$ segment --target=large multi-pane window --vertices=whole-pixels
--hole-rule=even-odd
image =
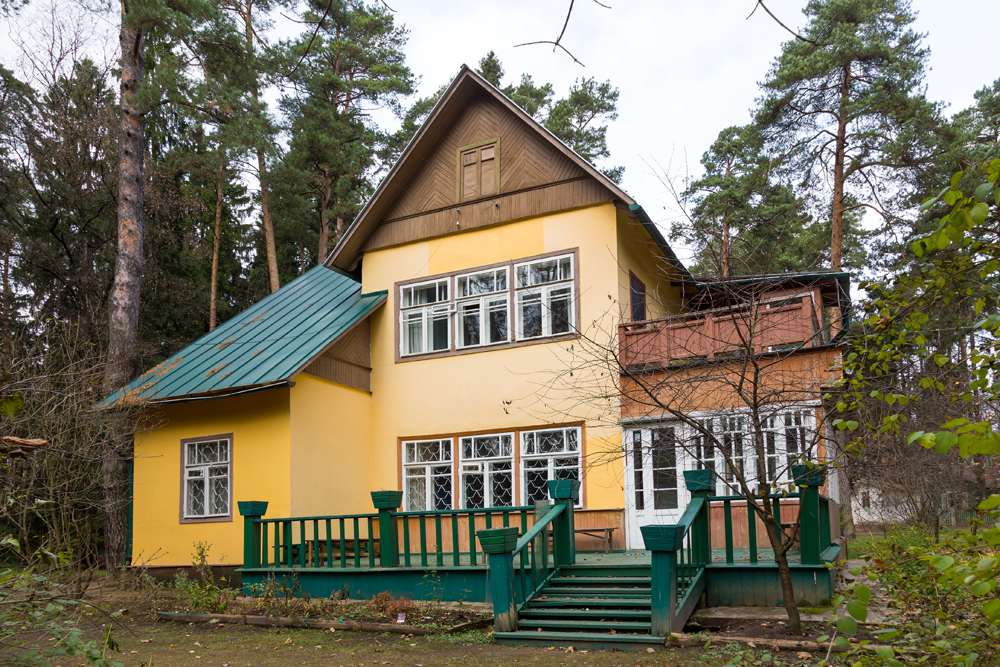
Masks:
[[[678,508],[678,486],[677,463],[676,436],[674,428],[661,428],[651,431],[651,447],[653,482],[653,502],[655,510],[674,509]]]
[[[400,296],[401,340],[401,352],[405,355],[409,355],[448,350],[450,346],[451,334],[451,308],[449,300],[449,280],[445,279],[403,287]]]
[[[452,474],[452,438],[445,439],[410,441],[403,443],[403,488],[404,494],[403,505],[407,511],[420,511],[453,509]]]
[[[460,437],[461,471],[461,502],[463,508],[505,507],[514,505],[513,464],[513,433],[503,433]]]
[[[203,441],[188,441],[184,443],[184,518],[193,519],[228,517],[231,513],[231,441],[228,437]]]
[[[505,264],[399,286],[399,357],[467,351],[489,346],[507,345],[519,341],[529,341],[573,333],[575,322],[576,262],[574,254]]]
[[[457,347],[463,348],[502,343],[509,341],[509,312],[508,267],[456,277],[456,290],[458,325],[458,336]]]
[[[549,498],[547,481],[557,479],[581,479],[580,427],[560,428],[521,432],[522,503],[529,504]]]
[[[518,338],[525,339],[554,336],[571,332],[573,325],[574,278],[573,255],[565,255],[557,257],[523,263],[515,265]]]
[[[710,469],[720,471],[724,486],[719,493],[726,493],[725,487],[736,489],[740,476],[752,485],[759,483],[775,484],[792,481],[790,469],[794,463],[814,457],[813,430],[815,426],[815,417],[811,409],[776,409],[771,413],[761,417],[761,432],[764,450],[763,459],[757,460],[752,423],[746,413],[729,413],[697,421],[701,428],[685,427],[688,463],[686,467],[690,469]]]

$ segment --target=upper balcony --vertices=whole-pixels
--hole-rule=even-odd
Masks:
[[[846,311],[837,298],[839,291],[834,283],[832,292],[825,285],[769,290],[752,298],[741,300],[715,298],[710,300],[716,303],[728,301],[725,306],[695,310],[659,319],[623,323],[619,329],[620,361],[622,367],[632,369],[655,369],[694,362],[813,347],[829,343],[842,328]]]

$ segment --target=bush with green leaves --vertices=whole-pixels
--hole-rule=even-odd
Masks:
[[[174,587],[179,597],[186,605],[190,609],[197,612],[212,613],[226,613],[232,592],[219,586],[208,560],[211,544],[201,541],[194,543],[195,550],[192,556],[192,561],[196,574],[196,578],[192,579],[182,570],[177,573],[174,578]]]
[[[971,462],[987,470],[996,471],[1000,449],[1000,433],[994,427],[1000,403],[1000,311],[997,286],[1000,282],[1000,159],[994,159],[973,170],[956,174],[945,189],[924,201],[923,209],[941,211],[937,228],[912,242],[914,268],[895,277],[892,283],[862,283],[872,296],[864,306],[864,330],[845,359],[846,378],[839,383],[838,395],[827,396],[846,417],[833,421],[837,429],[861,433],[906,435],[906,443]],[[908,662],[955,665],[983,665],[1000,663],[1000,599],[997,592],[997,576],[1000,571],[1000,530],[995,523],[1000,513],[1000,494],[977,498],[979,515],[971,529],[952,532],[942,540],[902,545],[889,538],[881,552],[873,554],[868,573],[910,610],[899,627],[882,632],[879,637],[887,646],[875,652],[851,643],[852,664],[887,664],[898,667]],[[847,647],[843,636],[857,633],[857,623],[866,621],[871,591],[866,584],[854,584],[837,600],[836,641]],[[943,304],[971,319],[960,326],[975,335],[972,344],[944,348],[926,331],[932,310]],[[951,400],[953,417],[932,430],[909,431],[907,426],[923,399]],[[905,359],[919,359],[920,374],[912,391],[885,390],[885,382]],[[884,407],[881,424],[864,423],[853,417],[875,403]]]

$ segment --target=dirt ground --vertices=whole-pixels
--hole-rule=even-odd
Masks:
[[[107,655],[111,661],[123,663],[127,667],[265,667],[315,665],[325,667],[377,667],[383,665],[418,667],[478,664],[504,667],[513,665],[642,666],[692,667],[698,665],[725,665],[731,662],[736,645],[707,651],[696,648],[657,648],[654,653],[594,651],[500,646],[492,642],[488,632],[473,631],[454,636],[409,637],[398,635],[256,627],[252,626],[161,622],[135,625],[130,629],[118,628],[114,634],[121,653]],[[795,654],[786,652],[765,662],[754,660],[740,664],[804,665],[812,662],[795,659]],[[57,667],[75,667],[81,663],[78,658],[52,663]],[[99,639],[103,632],[93,627],[87,634]]]

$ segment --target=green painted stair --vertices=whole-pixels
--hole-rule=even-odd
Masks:
[[[513,645],[570,646],[590,649],[645,650],[664,645],[665,638],[651,635],[651,581],[649,565],[565,565],[535,597],[525,603],[519,611],[518,632],[494,633],[494,638],[501,644]]]

